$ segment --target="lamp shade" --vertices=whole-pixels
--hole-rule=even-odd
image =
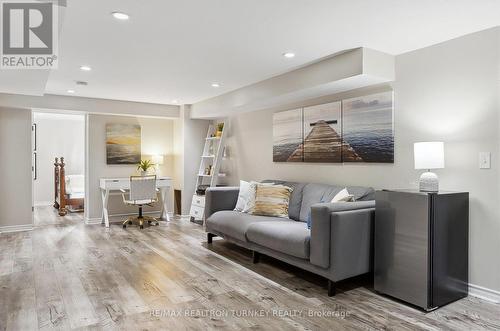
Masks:
[[[153,155],[152,158],[152,162],[157,165],[162,165],[164,162],[164,156],[162,155]]]
[[[414,144],[414,161],[415,169],[437,169],[444,168],[444,142],[418,142]]]

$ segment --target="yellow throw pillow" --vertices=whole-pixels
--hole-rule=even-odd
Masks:
[[[288,212],[290,196],[293,189],[289,187],[281,185],[267,185],[257,184],[256,188],[255,203],[252,214],[265,216],[269,216],[287,218],[289,217]]]

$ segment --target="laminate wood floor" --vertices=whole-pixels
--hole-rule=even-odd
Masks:
[[[207,245],[205,234],[201,226],[179,219],[157,227],[146,227],[143,231],[134,226],[124,229],[117,223],[107,229],[99,225],[84,225],[81,213],[60,217],[50,207],[36,209],[36,227],[33,231],[0,235],[0,330],[74,329],[81,330],[117,329],[128,330],[205,330],[209,329],[248,330],[465,330],[500,329],[500,306],[472,297],[464,299],[427,314],[373,292],[370,281],[367,277],[340,283],[338,294],[331,298],[326,295],[326,283],[324,279],[267,257],[262,257],[260,264],[251,264],[251,252],[216,238],[212,245]]]

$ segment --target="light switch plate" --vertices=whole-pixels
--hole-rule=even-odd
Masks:
[[[479,168],[482,169],[490,169],[491,167],[491,153],[489,152],[480,152],[479,155]]]

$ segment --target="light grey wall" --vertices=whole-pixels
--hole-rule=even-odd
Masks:
[[[183,186],[181,207],[183,216],[189,214],[192,198],[195,191],[196,182],[200,164],[203,149],[210,120],[191,119],[191,108],[188,104],[184,106],[181,105],[180,116],[183,121],[182,125],[183,143],[183,181],[182,186]]]
[[[37,179],[33,184],[35,205],[50,205],[54,203],[54,157],[65,157],[65,169],[66,175],[80,174],[84,175],[85,157],[85,152],[84,148],[85,140],[85,119],[84,115],[74,115],[51,113],[47,113],[33,112],[33,122],[37,124]]]
[[[335,183],[343,185],[368,185],[378,188],[399,188],[416,187],[420,172],[413,169],[413,143],[419,141],[444,140],[446,168],[437,171],[442,189],[470,191],[470,283],[500,291],[500,260],[497,255],[500,250],[500,218],[498,206],[500,182],[499,169],[499,87],[499,29],[497,28],[466,36],[437,45],[405,54],[396,57],[396,80],[393,85],[395,96],[395,164],[288,164],[272,162],[272,114],[276,109],[243,114],[230,118],[229,158],[224,162],[230,176],[227,180],[231,184],[237,184],[239,180],[275,178],[308,182]],[[482,151],[490,151],[492,155],[492,170],[479,169],[478,153]],[[339,95],[305,102],[297,105],[308,105],[340,99],[345,96]],[[373,90],[384,90],[391,86],[379,86]],[[354,93],[367,93],[371,91],[358,91]]]
[[[99,187],[99,178],[114,177],[127,177],[138,174],[135,165],[106,165],[106,131],[105,129],[106,123],[118,123],[137,124],[141,125],[142,139],[141,148],[144,159],[154,154],[161,154],[165,155],[164,164],[160,167],[161,175],[173,177],[173,120],[121,116],[89,114],[87,123],[88,129],[88,139],[87,143],[88,153],[88,201],[86,201],[85,216],[88,219],[95,219],[101,217],[102,209],[102,202]],[[109,214],[136,213],[138,208],[123,205],[121,194],[116,196],[111,196],[109,202]],[[155,207],[145,207],[145,211],[160,210],[162,204],[158,203]],[[173,212],[173,190],[171,190],[171,194],[169,206],[169,211]]]
[[[184,179],[184,156],[183,158],[184,150],[184,144],[183,129],[184,123],[183,118],[178,118],[173,120],[173,154],[174,158],[173,162],[174,172],[174,189],[183,191]]]
[[[30,109],[4,108],[0,107],[0,173],[2,176],[0,194],[0,232],[2,227],[10,226],[29,225],[33,225],[32,214],[32,176],[31,167],[32,163],[31,144],[31,120],[32,114]]]
[[[400,56],[396,60],[397,79],[395,87],[396,95],[396,120],[399,130],[399,135],[405,144],[401,153],[406,153],[405,146],[411,150],[408,145],[417,140],[443,140],[445,144],[446,168],[439,171],[443,188],[453,190],[464,190],[470,192],[470,207],[469,274],[471,283],[500,291],[500,260],[497,255],[500,250],[500,215],[498,207],[499,195],[499,98],[498,90],[499,80],[498,71],[500,63],[499,50],[500,32],[499,28],[488,30]],[[492,170],[479,169],[478,153],[484,151],[492,152]],[[411,159],[408,155],[405,160]]]

